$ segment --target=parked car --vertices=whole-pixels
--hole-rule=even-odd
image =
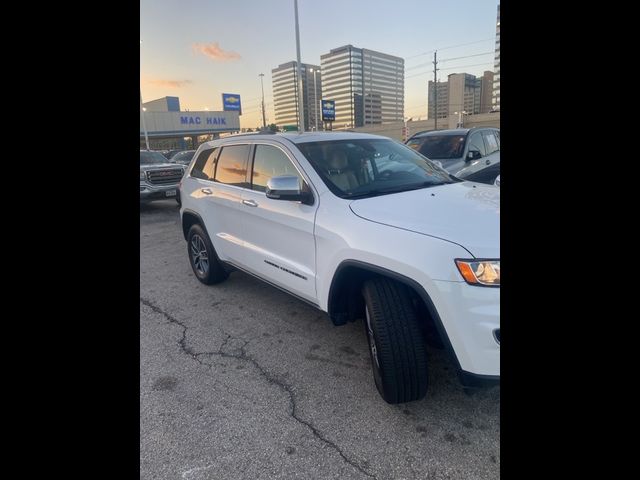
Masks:
[[[417,133],[407,140],[406,144],[431,160],[440,162],[444,169],[458,177],[463,178],[493,165],[500,163],[500,130],[492,127],[478,127],[480,128],[442,130],[430,131]],[[492,184],[495,177],[486,182]]]
[[[471,181],[490,185],[494,185],[497,177],[499,177],[500,171],[500,163],[495,163],[484,168],[477,170],[474,165],[472,165],[457,172],[456,176],[467,181]]]
[[[464,387],[500,382],[500,289],[499,188],[463,181],[429,162],[409,147],[382,136],[346,132],[300,133],[235,135],[201,144],[180,185],[182,231],[187,244],[187,254],[195,277],[206,286],[224,281],[234,269],[244,271],[327,313],[335,326],[361,320],[368,343],[375,386],[385,401],[395,404],[424,398],[429,382],[427,344],[442,344],[452,357]]]
[[[185,151],[181,149],[177,149],[179,150],[168,150],[165,155],[167,159],[169,159],[171,160],[176,154]]]
[[[154,200],[170,198],[176,198],[178,193],[178,185],[184,173],[185,167],[171,163],[160,153],[154,151],[140,150],[140,202],[145,203]]]
[[[177,163],[183,165],[188,165],[194,156],[195,150],[189,150],[185,151],[181,151],[174,154],[170,159],[171,163]]]

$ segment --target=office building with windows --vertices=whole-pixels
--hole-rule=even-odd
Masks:
[[[332,50],[328,53],[321,56],[322,77],[322,99],[335,101],[335,118],[333,129],[351,128],[404,120],[404,59],[372,50],[346,45]]]
[[[498,4],[497,11],[496,36],[494,68],[493,91],[492,106],[494,110],[499,110],[500,106],[500,4]]]
[[[468,114],[488,113],[491,109],[493,78],[493,72],[486,70],[481,78],[465,73],[455,73],[448,76],[447,82],[437,82],[437,118],[442,119],[462,111]],[[434,81],[428,81],[428,118],[435,119],[434,98]]]
[[[272,82],[275,117],[275,123],[279,127],[298,125],[299,116],[297,62],[293,61],[280,65],[272,71]],[[302,63],[301,68],[302,73],[303,109],[304,127],[305,131],[315,130],[317,120],[317,124],[321,130],[321,107],[319,103],[321,99],[321,90],[322,78],[319,66]]]

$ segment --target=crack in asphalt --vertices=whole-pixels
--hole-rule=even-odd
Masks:
[[[226,336],[218,351],[210,352],[195,352],[186,343],[186,336],[188,328],[185,324],[150,301],[140,297],[140,302],[155,312],[165,317],[169,322],[177,325],[182,328],[182,336],[178,342],[182,351],[201,365],[207,366],[210,369],[214,366],[203,361],[198,357],[206,355],[241,360],[251,363],[266,380],[269,384],[274,385],[287,394],[289,399],[289,415],[299,423],[307,427],[317,439],[335,450],[345,462],[366,476],[377,480],[376,476],[368,472],[360,465],[346,456],[340,447],[332,441],[325,437],[312,423],[305,420],[298,416],[297,409],[297,404],[295,394],[291,386],[285,383],[263,367],[256,359],[248,355],[245,348],[249,342],[240,338],[236,338],[225,332],[223,332]],[[240,354],[234,354],[222,351],[230,340],[238,340],[244,342],[243,346],[233,349],[240,350]]]

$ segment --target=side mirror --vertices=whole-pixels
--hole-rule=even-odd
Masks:
[[[299,201],[306,204],[313,204],[313,197],[310,192],[301,190],[300,180],[297,176],[289,175],[283,175],[270,178],[267,182],[266,194],[267,198],[278,200],[295,201]]]
[[[477,150],[469,150],[466,160],[469,161],[481,158],[481,153]]]

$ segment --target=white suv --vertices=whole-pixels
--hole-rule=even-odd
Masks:
[[[326,312],[336,326],[363,318],[369,344],[375,383],[382,397],[389,403],[409,402],[424,397],[428,383],[426,344],[440,344],[450,352],[465,388],[500,381],[500,316],[499,187],[460,181],[413,150],[386,137],[346,132],[238,135],[208,142],[198,148],[180,187],[182,226],[192,269],[201,283],[212,284],[225,280],[233,269],[242,270]]]

